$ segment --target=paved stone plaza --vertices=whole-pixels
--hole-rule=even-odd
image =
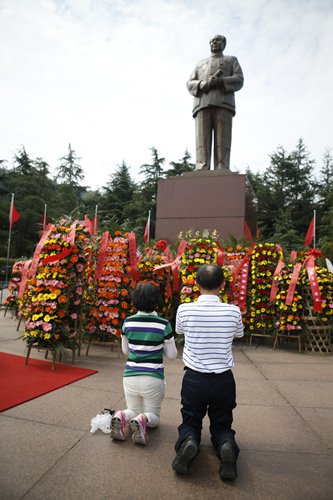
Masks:
[[[253,499],[328,500],[333,498],[333,356],[299,354],[294,343],[274,351],[269,341],[248,347],[242,340],[236,344],[234,350],[238,405],[234,414],[234,426],[241,451],[238,462],[238,478],[232,483],[223,483],[218,476],[219,463],[210,444],[207,417],[204,422],[201,452],[194,462],[189,476],[178,477],[171,468],[180,417],[180,389],[183,371],[181,354],[175,362],[166,360],[167,393],[163,403],[160,428],[150,431],[147,448],[133,445],[130,438],[124,442],[112,442],[108,435],[90,433],[90,420],[104,408],[123,409],[122,372],[124,357],[108,347],[92,346],[87,357],[83,351],[75,365],[98,370],[98,373],[4,412],[0,416],[0,449],[1,459],[0,482],[0,496],[1,500],[30,499],[118,499],[131,500],[146,498],[153,500],[172,499]],[[0,315],[0,351],[24,356],[23,326],[17,331],[17,321],[1,310]],[[44,353],[33,350],[32,357],[44,359]]]

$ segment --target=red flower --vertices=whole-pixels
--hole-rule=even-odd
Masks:
[[[166,240],[160,240],[156,242],[155,246],[158,250],[163,251],[167,248],[168,244]]]

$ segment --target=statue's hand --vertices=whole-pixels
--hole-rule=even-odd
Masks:
[[[208,92],[209,88],[209,87],[208,83],[204,80],[202,81],[201,81],[199,85],[199,89],[204,92]]]
[[[211,76],[210,78],[209,76],[208,83],[209,87],[213,88],[217,88],[218,86],[218,77],[216,76]]]

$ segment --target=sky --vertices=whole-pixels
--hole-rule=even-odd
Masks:
[[[244,87],[236,93],[236,115],[233,121],[233,133],[230,170],[245,173],[247,166],[254,172],[264,172],[270,163],[270,156],[280,145],[288,152],[292,152],[301,136],[315,164],[315,174],[319,175],[325,150],[333,147],[332,129],[333,105],[332,93],[333,85],[333,0],[40,0],[0,0],[0,158],[12,165],[15,152],[23,146],[31,158],[41,158],[49,164],[54,174],[60,158],[67,154],[69,142],[77,154],[85,175],[83,184],[94,189],[104,186],[124,160],[133,179],[143,180],[139,174],[140,165],[151,162],[151,148],[156,147],[167,171],[170,162],[180,160],[187,149],[195,161],[195,124],[191,114],[193,98],[187,91],[186,82],[198,61],[210,55],[209,41],[215,34],[224,34],[228,40],[224,54],[237,56],[244,73]]]

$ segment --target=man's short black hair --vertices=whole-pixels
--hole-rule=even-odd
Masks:
[[[222,268],[216,264],[205,264],[200,266],[197,272],[196,276],[196,280],[198,284],[202,289],[207,290],[214,290],[220,287],[224,280],[224,274]]]
[[[137,285],[135,289],[132,293],[132,301],[135,307],[138,311],[149,312],[153,312],[160,304],[160,292],[157,286],[150,282],[142,282]]]

